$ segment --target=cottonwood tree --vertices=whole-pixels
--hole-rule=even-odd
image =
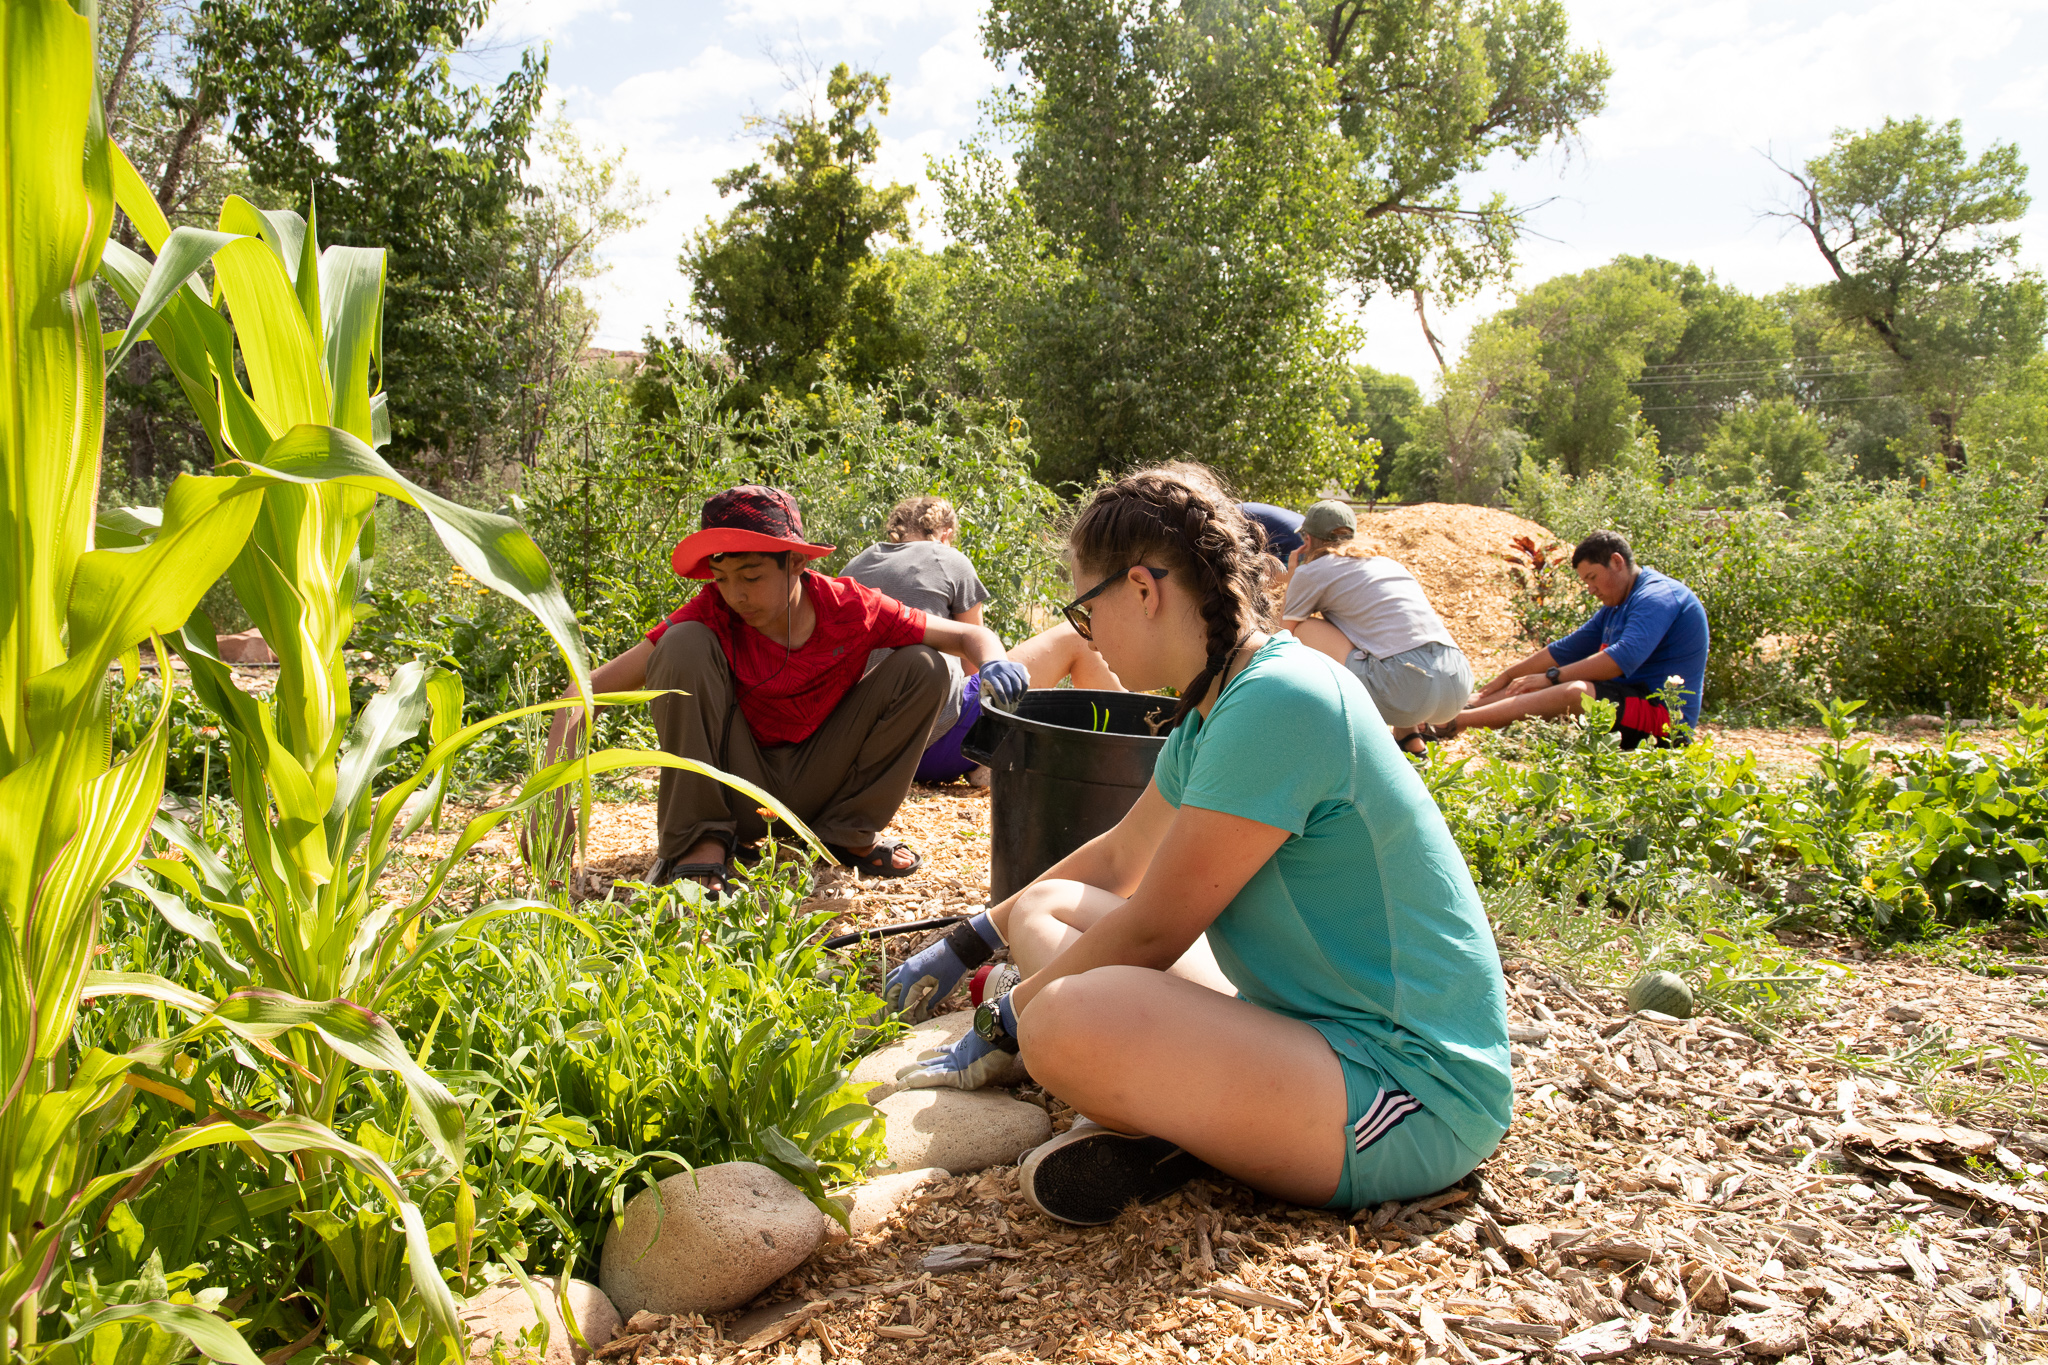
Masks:
[[[547,68],[545,54],[529,49],[496,85],[459,80],[451,59],[488,18],[489,0],[202,0],[190,40],[195,88],[225,110],[226,145],[246,167],[268,206],[316,209],[322,242],[388,248],[382,363],[396,453],[404,460],[474,474],[493,448],[528,366],[514,321],[522,307],[519,209],[525,201],[529,141],[542,108]]]
[[[2048,307],[2039,276],[2018,266],[2019,234],[2013,228],[2027,213],[2026,168],[2014,143],[1996,143],[1970,159],[1957,119],[1938,126],[1923,118],[1887,120],[1876,130],[1836,132],[1830,150],[1797,169],[1780,167],[1797,188],[1793,204],[1778,215],[1796,223],[1814,243],[1833,277],[1820,296],[1836,323],[1869,334],[1896,363],[1897,385],[1922,405],[1934,450],[1951,469],[1966,460],[1959,424],[1971,401],[2040,351]]]
[[[1030,0],[995,7],[984,31],[991,54],[1016,64],[1026,82],[997,101],[997,133],[1018,140],[1014,179],[985,143],[939,171],[951,231],[966,249],[965,278],[955,290],[998,391],[1020,402],[1047,482],[1088,482],[1100,471],[1182,456],[1210,462],[1247,491],[1278,499],[1356,482],[1359,451],[1329,411],[1349,337],[1329,309],[1329,283],[1341,268],[1349,232],[1348,147],[1332,123],[1336,87],[1308,28],[1295,16],[1262,9],[1099,0]]]
[[[1393,463],[1393,489],[1406,501],[1433,500],[1474,503],[1494,503],[1529,442],[1522,425],[1543,399],[1550,381],[1541,360],[1544,342],[1539,331],[1503,313],[1474,327],[1460,361],[1444,374],[1440,392],[1410,423],[1411,437]]]
[[[1541,457],[1578,476],[1609,462],[1633,442],[1633,425],[1642,403],[1634,389],[1651,350],[1671,346],[1685,333],[1686,310],[1641,263],[1623,259],[1607,265],[1542,282],[1522,294],[1505,316],[1532,331],[1539,340],[1539,360],[1547,379],[1527,424]]]
[[[1356,341],[1335,306],[1341,293],[1383,288],[1456,297],[1507,266],[1520,217],[1499,198],[1467,206],[1456,181],[1496,152],[1529,154],[1598,108],[1605,60],[1569,47],[1561,4],[1420,0],[1312,5],[1225,0],[1001,0],[983,30],[988,52],[1020,78],[993,103],[995,137],[942,169],[950,229],[968,251],[957,299],[995,387],[1022,403],[1047,479],[1087,481],[1099,471],[1171,456],[1201,457],[1265,497],[1298,497],[1357,482],[1367,449],[1344,432],[1343,357]],[[1013,170],[995,156],[995,140],[1015,143]]]
[[[1503,153],[1525,161],[1548,145],[1569,143],[1582,122],[1601,111],[1611,67],[1602,53],[1572,46],[1566,8],[1561,0],[1312,0],[1295,10],[1316,34],[1322,62],[1334,73],[1337,120],[1354,153],[1350,172],[1361,229],[1351,243],[1347,267],[1362,289],[1385,288],[1398,295],[1422,291],[1452,303],[1511,270],[1526,211],[1497,193],[1469,204],[1459,181]]]
[[[757,408],[770,391],[800,400],[828,377],[870,385],[922,357],[921,337],[896,315],[896,270],[875,248],[909,234],[908,205],[915,191],[904,185],[873,186],[864,176],[880,150],[880,135],[871,116],[888,110],[888,77],[838,65],[824,87],[827,106],[754,122],[770,132],[764,158],[717,178],[721,196],[740,196],[731,214],[692,236],[679,262],[693,285],[692,316],[718,337],[742,373],[723,401],[732,408]]]

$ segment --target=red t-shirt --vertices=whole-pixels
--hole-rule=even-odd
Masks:
[[[749,626],[728,607],[714,585],[707,583],[697,595],[645,634],[656,643],[671,624],[700,621],[717,634],[738,686],[741,710],[757,742],[765,748],[796,744],[810,737],[862,677],[871,650],[922,644],[927,628],[927,614],[847,578],[831,578],[807,569],[803,579],[817,618],[810,638],[793,652]]]

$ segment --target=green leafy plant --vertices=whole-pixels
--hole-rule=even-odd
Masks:
[[[633,1191],[680,1170],[717,1162],[749,1159],[780,1171],[836,1219],[844,1213],[825,1197],[827,1187],[855,1179],[882,1155],[880,1117],[847,1083],[850,1063],[892,1039],[898,1026],[870,1024],[886,1013],[879,999],[860,987],[855,965],[826,952],[817,941],[833,912],[804,910],[808,871],[772,855],[716,906],[682,887],[640,888],[623,904],[585,902],[580,933],[549,920],[504,920],[478,932],[472,953],[437,957],[408,992],[403,1014],[443,1074],[476,1077],[468,1178],[480,1210],[507,1258],[593,1271],[606,1227]]]

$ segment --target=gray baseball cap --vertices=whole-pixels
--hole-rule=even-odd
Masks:
[[[1333,539],[1338,529],[1356,532],[1356,515],[1346,503],[1333,500],[1321,500],[1312,505],[1304,515],[1301,530],[1303,534],[1321,540]]]

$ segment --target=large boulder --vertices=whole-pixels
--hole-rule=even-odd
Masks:
[[[1015,1162],[1022,1153],[1046,1141],[1051,1134],[1049,1115],[1042,1109],[999,1091],[965,1091],[936,1088],[899,1091],[880,1100],[876,1106],[885,1117],[888,1169],[898,1171],[937,1166],[957,1175]]]
[[[613,1228],[602,1247],[600,1282],[618,1311],[627,1317],[643,1310],[659,1314],[717,1313],[741,1306],[810,1256],[821,1243],[827,1219],[802,1192],[770,1168],[749,1162],[730,1162],[679,1174],[659,1182],[658,1191],[645,1191],[626,1204],[622,1225]]]
[[[589,1348],[577,1346],[565,1326],[557,1301],[554,1279],[534,1276],[532,1282],[543,1303],[537,1315],[530,1295],[516,1280],[503,1280],[487,1288],[464,1304],[459,1315],[471,1334],[469,1354],[473,1362],[489,1361],[494,1341],[502,1339],[508,1359],[537,1361],[539,1365],[585,1365],[592,1352],[608,1343],[620,1331],[622,1319],[600,1287],[574,1278],[569,1282],[567,1295],[572,1315]],[[516,1345],[539,1320],[549,1326],[546,1353],[538,1354]]]

